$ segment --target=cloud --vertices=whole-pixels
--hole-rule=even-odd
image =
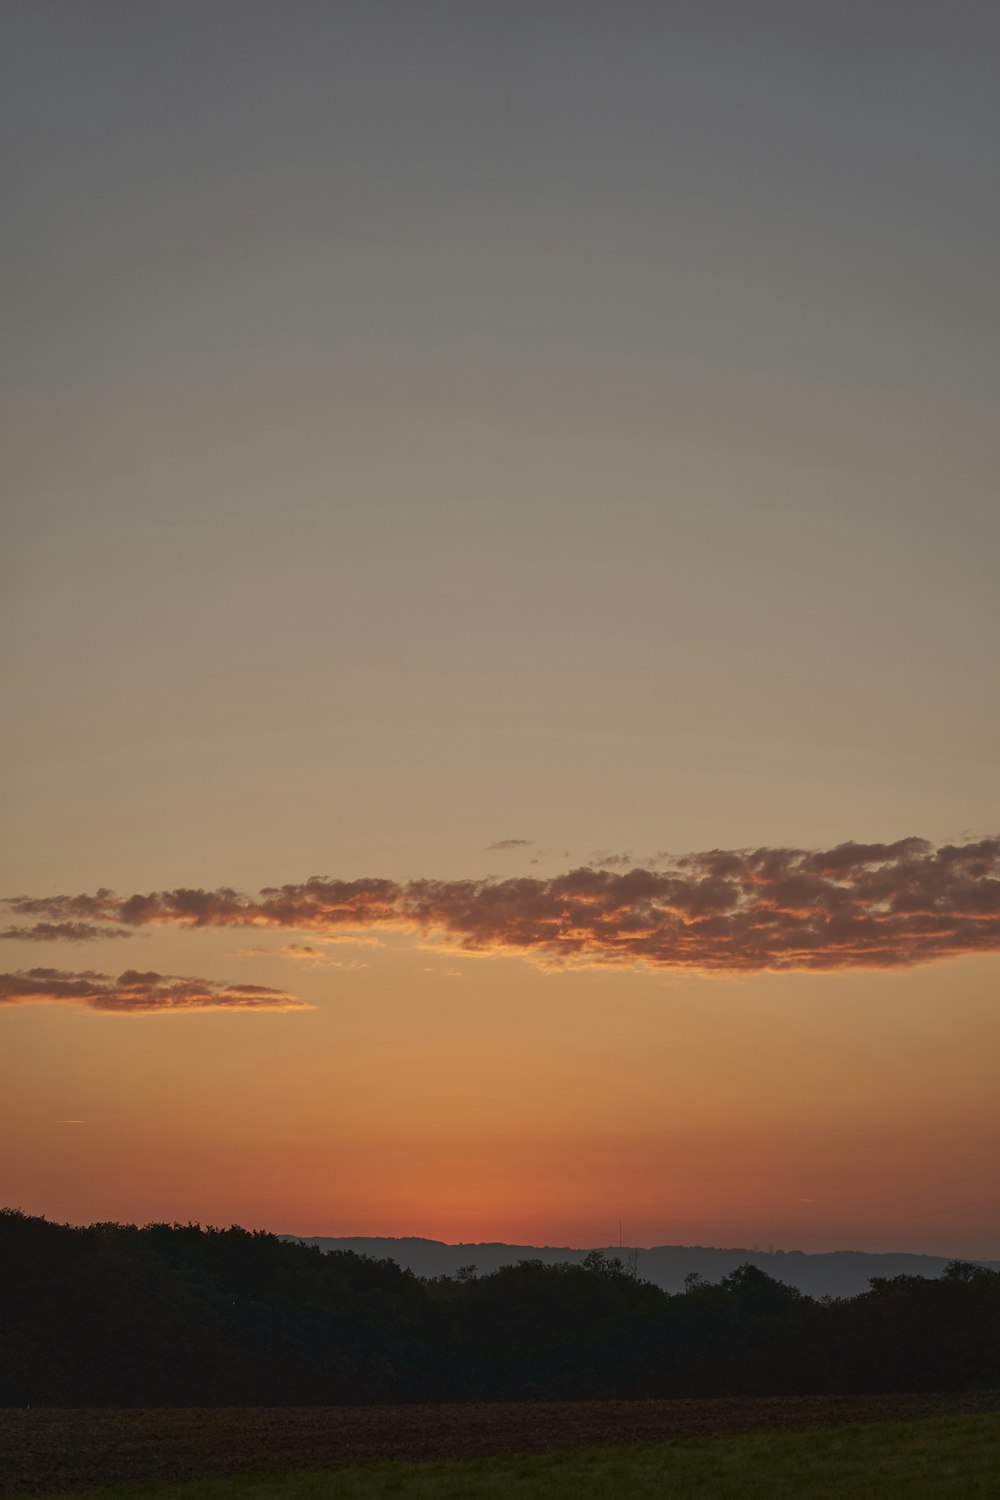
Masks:
[[[325,955],[318,949],[312,945],[292,943],[282,947],[279,953],[295,961],[321,964],[325,962]]]
[[[504,851],[533,845],[534,841],[532,840],[516,838],[509,838],[491,842],[488,846],[488,851]]]
[[[368,964],[355,957],[346,961],[332,957],[322,949],[311,944],[289,943],[278,950],[281,955],[301,964],[330,969],[353,971],[368,968]],[[319,939],[325,944],[327,939]]]
[[[401,883],[372,877],[346,881],[313,876],[303,883],[264,888],[257,896],[187,889],[119,897],[103,888],[95,896],[16,898],[5,903],[9,913],[59,922],[79,917],[127,926],[246,927],[293,930],[323,938],[337,937],[339,929],[402,927],[467,954],[517,953],[542,964],[640,965],[715,973],[898,967],[961,954],[1000,952],[1000,838],[937,846],[915,836],[892,843],[845,843],[828,850],[773,848],[705,851],[672,858],[663,867],[622,870],[585,866],[551,877],[451,880],[419,879]]]
[[[0,1005],[52,1002],[81,1005],[106,1012],[129,1013],[160,1013],[206,1010],[271,1010],[312,1009],[303,1002],[279,990],[253,985],[234,985],[196,978],[167,976],[151,971],[126,970],[116,978],[90,970],[75,972],[46,968],[34,968],[0,975]]]
[[[256,898],[249,898],[228,887],[213,891],[185,888],[120,897],[105,887],[93,895],[8,898],[0,903],[0,908],[17,917],[32,917],[58,922],[83,918],[132,928],[163,925],[195,927],[246,927],[332,931],[340,927],[365,928],[399,921],[398,904],[402,888],[395,882],[377,878],[340,881],[312,875],[305,883],[264,888]]]
[[[54,941],[86,942],[106,939],[131,937],[132,933],[126,928],[69,920],[59,922],[41,921],[22,927],[13,926],[0,931],[0,939],[26,940],[43,942]]]
[[[318,940],[327,945],[335,945],[369,947],[384,947],[385,943],[376,936],[354,933],[320,934]]]

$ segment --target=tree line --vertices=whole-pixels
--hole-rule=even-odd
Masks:
[[[522,1262],[479,1277],[471,1266],[450,1277],[422,1279],[393,1263],[343,1251],[329,1253],[264,1232],[173,1224],[68,1226],[0,1209],[0,1405],[259,1405],[910,1392],[1000,1387],[1000,1272],[954,1261],[940,1279],[905,1276],[873,1280],[867,1292],[849,1299],[814,1299],[747,1264],[715,1284],[690,1276],[685,1292],[672,1294],[640,1279],[623,1260],[596,1252],[581,1265]]]

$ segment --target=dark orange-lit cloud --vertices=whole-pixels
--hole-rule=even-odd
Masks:
[[[279,990],[255,985],[234,985],[196,978],[167,976],[151,971],[127,970],[115,978],[93,971],[74,972],[38,967],[0,975],[0,1005],[53,1002],[81,1005],[107,1012],[130,1013],[162,1013],[205,1010],[269,1010],[312,1009],[303,1002]]]
[[[264,888],[255,898],[224,890],[181,889],[120,897],[103,888],[94,895],[13,898],[5,904],[12,914],[62,923],[280,928],[323,934],[348,924],[353,928],[401,926],[472,953],[518,953],[544,963],[639,964],[717,972],[889,967],[1000,949],[1000,837],[938,847],[912,836],[891,844],[846,843],[825,851],[778,848],[694,853],[658,866],[623,871],[587,866],[550,878],[391,881],[371,878],[346,881],[312,877],[304,883]]]

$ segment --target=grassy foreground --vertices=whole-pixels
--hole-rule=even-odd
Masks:
[[[173,1484],[107,1487],[75,1494],[72,1500],[508,1500],[625,1500],[655,1496],[657,1500],[883,1500],[995,1500],[1000,1490],[1000,1415],[981,1415],[874,1424],[800,1432],[761,1432],[732,1437],[454,1461],[376,1463],[333,1471],[295,1472]]]

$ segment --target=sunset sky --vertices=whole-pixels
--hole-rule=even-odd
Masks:
[[[1000,1259],[1000,422],[1000,7],[987,3],[729,0],[330,0],[7,0],[0,28],[4,169],[2,392],[0,1202],[57,1219],[202,1220],[312,1235],[390,1234],[577,1245],[626,1242],[914,1250]]]

